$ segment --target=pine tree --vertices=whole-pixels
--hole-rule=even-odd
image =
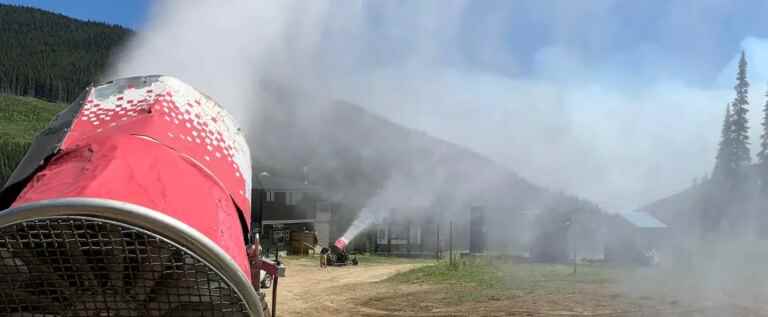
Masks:
[[[762,121],[763,132],[761,136],[760,150],[757,155],[760,176],[761,186],[762,191],[768,191],[768,98],[767,98],[763,108],[763,123]],[[768,92],[766,92],[766,97],[768,97]]]
[[[737,83],[734,87],[736,94],[735,98],[731,104],[732,144],[734,157],[733,160],[736,169],[741,169],[747,167],[751,162],[751,156],[749,147],[748,124],[748,120],[747,116],[749,103],[748,98],[748,93],[749,83],[747,80],[747,63],[744,51],[742,51],[738,67],[737,78]]]
[[[712,174],[714,179],[720,181],[731,180],[735,173],[735,165],[734,163],[732,129],[733,123],[731,111],[731,105],[727,103],[725,110],[725,115],[721,131],[721,139],[720,141],[714,170]]]
[[[721,132],[721,140],[720,140],[714,169],[711,179],[706,186],[702,187],[702,193],[698,199],[698,209],[702,234],[710,234],[716,232],[720,225],[725,207],[729,204],[724,198],[729,197],[736,182],[737,170],[734,160],[734,144],[732,104],[728,103],[725,108],[725,112]]]

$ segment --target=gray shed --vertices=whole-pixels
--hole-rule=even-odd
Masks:
[[[610,238],[606,244],[605,255],[606,260],[612,262],[632,263],[641,264],[649,264],[653,261],[653,257],[656,252],[669,227],[649,213],[638,211],[621,212],[616,215],[611,223],[609,236]]]

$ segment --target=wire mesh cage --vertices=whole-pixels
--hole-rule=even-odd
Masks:
[[[0,316],[239,316],[249,316],[247,308],[238,294],[212,267],[190,252],[163,238],[132,226],[88,217],[53,217],[25,221],[0,228]]]

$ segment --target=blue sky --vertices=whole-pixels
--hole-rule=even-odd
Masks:
[[[485,67],[508,73],[510,76],[531,75],[536,71],[531,68],[540,49],[556,43],[588,64],[597,63],[623,64],[632,70],[632,80],[645,80],[655,75],[647,73],[647,63],[663,63],[679,78],[705,85],[718,76],[721,69],[739,48],[742,40],[747,36],[768,37],[768,19],[763,18],[768,9],[768,1],[731,1],[709,0],[692,2],[659,0],[637,1],[608,1],[604,0],[582,1],[555,0],[525,1],[485,0],[470,2],[463,14],[460,33],[462,38],[455,50],[461,54],[462,63],[468,63],[470,68]],[[89,0],[0,0],[0,2],[32,6],[60,13],[81,19],[110,22],[136,29],[145,23],[150,11],[151,0],[111,1]],[[488,36],[496,36],[498,43],[499,56],[492,58],[480,55],[477,40],[485,41]],[[489,28],[504,30],[499,34],[486,34]]]
[[[0,3],[23,5],[35,7],[64,14],[65,15],[80,19],[111,23],[126,26],[135,29],[144,23],[150,6],[150,0],[101,1],[99,0],[2,0]]]

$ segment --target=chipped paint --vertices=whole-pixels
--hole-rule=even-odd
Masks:
[[[234,196],[238,196],[250,206],[251,176],[250,153],[245,139],[233,117],[214,101],[190,86],[173,77],[166,76],[146,77],[148,82],[145,86],[131,85],[121,87],[119,82],[108,83],[92,89],[86,100],[73,128],[73,132],[65,140],[64,146],[80,143],[94,134],[112,133],[119,128],[123,133],[135,120],[153,121],[153,125],[162,125],[159,129],[155,128],[129,132],[136,134],[144,134],[189,156],[213,172]]]

